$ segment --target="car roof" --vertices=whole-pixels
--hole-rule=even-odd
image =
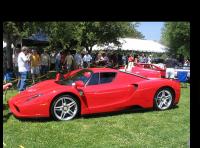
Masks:
[[[108,68],[88,68],[88,69],[93,71],[94,73],[97,72],[118,72],[127,74],[134,75],[134,76],[146,79],[148,79],[148,78],[141,75],[138,75],[130,72],[126,72],[120,71],[116,69]]]
[[[94,72],[118,72],[118,70],[109,68],[88,68],[88,69],[93,71]]]

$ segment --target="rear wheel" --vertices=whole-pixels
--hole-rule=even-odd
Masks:
[[[154,108],[158,110],[165,110],[170,108],[171,107],[172,107],[174,99],[174,96],[172,90],[168,88],[163,88],[159,90],[158,90],[155,96],[154,101]]]
[[[70,95],[63,95],[59,97],[54,100],[51,106],[51,114],[54,119],[64,121],[70,120],[76,117],[76,116],[79,112],[79,104],[76,98],[75,98]]]

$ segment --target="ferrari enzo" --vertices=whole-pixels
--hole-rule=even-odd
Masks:
[[[179,102],[180,94],[180,84],[178,81],[174,80],[159,78],[149,78],[135,74],[120,71],[116,69],[104,68],[89,68],[87,69],[79,69],[66,74],[62,77],[57,77],[56,79],[48,80],[38,83],[13,97],[8,101],[11,112],[17,117],[23,118],[44,117],[52,117],[57,120],[69,120],[74,118],[78,115],[90,114],[97,113],[117,111],[137,106],[144,108],[153,108],[157,110],[165,110],[175,105]]]

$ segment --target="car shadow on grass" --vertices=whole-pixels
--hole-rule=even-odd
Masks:
[[[9,106],[7,104],[3,104],[3,123],[7,122],[7,121],[10,117],[10,116],[13,114],[9,112]]]
[[[22,122],[50,122],[55,121],[51,118],[45,117],[31,118],[19,118],[15,116],[15,118]]]
[[[82,117],[87,119],[92,118],[98,118],[105,117],[114,116],[126,114],[141,113],[155,112],[159,112],[158,111],[151,108],[150,109],[146,109],[139,107],[134,107],[124,110],[114,112],[102,113],[92,114],[86,115],[82,115]],[[167,110],[171,110],[179,108],[177,107],[179,106],[175,106],[169,109]]]
[[[114,112],[102,113],[92,114],[86,115],[82,115],[76,118],[77,119],[83,118],[87,119],[94,118],[109,117],[114,116],[126,114],[139,113],[144,113],[153,112],[157,110],[151,109],[145,109],[138,107],[134,107],[132,108],[131,108],[119,111]],[[23,122],[51,122],[56,121],[51,118],[46,117],[44,118],[39,117],[37,118],[22,118],[14,117]],[[172,110],[178,108],[178,106],[175,106],[169,109],[167,110]]]

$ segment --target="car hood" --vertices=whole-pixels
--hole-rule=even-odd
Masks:
[[[28,99],[35,96],[40,95],[47,95],[52,92],[54,91],[55,93],[61,89],[69,89],[73,86],[68,86],[60,85],[56,83],[55,84],[55,80],[45,80],[47,81],[40,82],[36,84],[31,87],[30,87],[24,91],[23,91],[10,99],[11,101],[15,101],[15,103],[18,103],[23,102]]]
[[[60,89],[60,88],[64,86],[62,85],[60,85],[55,82],[55,80],[45,80],[47,81],[43,81],[36,84],[28,88],[27,90],[22,92],[23,93],[29,93],[40,92],[44,92],[56,89]]]

